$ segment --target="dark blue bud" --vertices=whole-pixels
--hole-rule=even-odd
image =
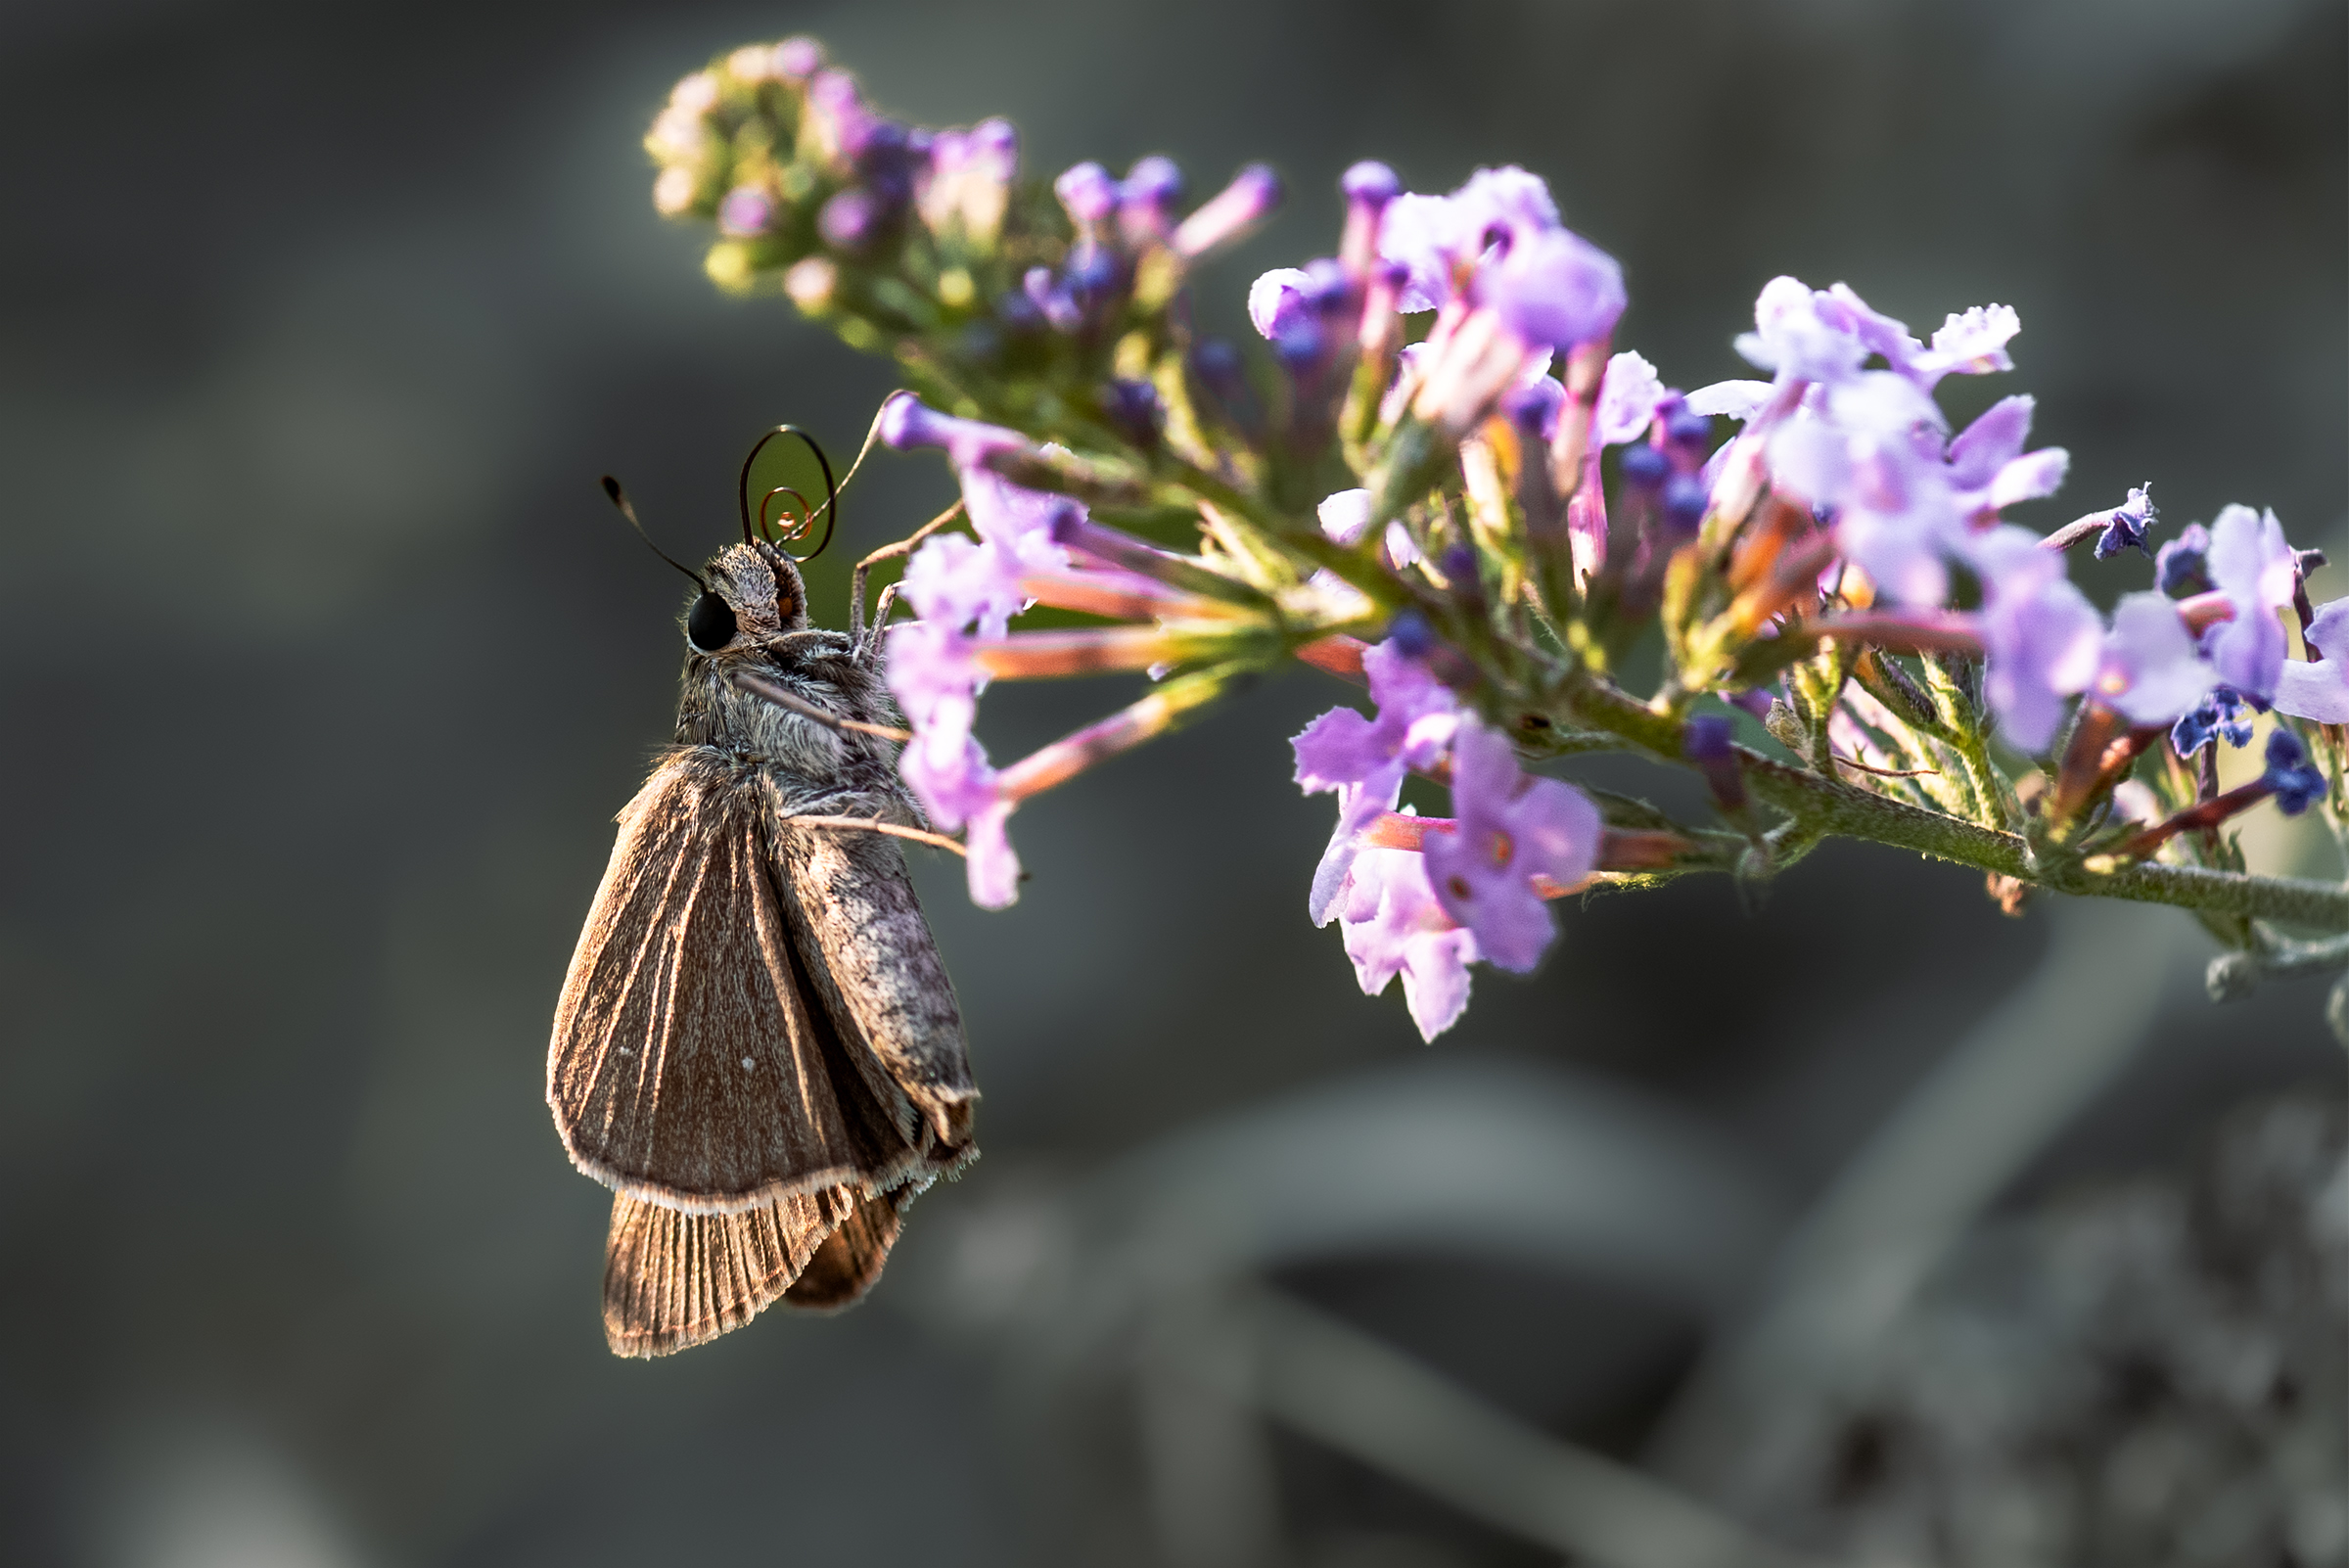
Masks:
[[[1155,447],[1159,438],[1159,401],[1155,388],[1147,381],[1118,378],[1108,385],[1102,399],[1104,417],[1138,447]]]
[[[2161,546],[2156,556],[2156,582],[2161,591],[2174,597],[2186,597],[2209,590],[2212,585],[2208,576],[2206,556],[2210,540],[2207,530],[2200,525],[2190,525],[2176,538]]]
[[[2219,685],[2206,695],[2202,701],[2176,721],[2172,729],[2172,746],[2181,757],[2189,757],[2214,740],[2223,740],[2237,750],[2248,745],[2253,734],[2253,719],[2245,697],[2231,686]]]
[[[1639,488],[1652,491],[1662,486],[1672,471],[1670,461],[1662,451],[1645,444],[1635,444],[1624,448],[1621,460],[1622,475],[1626,483]]]
[[[1723,761],[1730,758],[1734,723],[1727,715],[1702,715],[1690,718],[1684,723],[1683,750],[1688,761],[1698,762]]]
[[[1396,614],[1389,625],[1387,641],[1403,656],[1415,660],[1424,660],[1437,646],[1438,640],[1432,626],[1417,610],[1405,609]]]
[[[1676,474],[1666,484],[1663,494],[1663,510],[1666,521],[1678,532],[1692,535],[1696,532],[1708,509],[1710,497],[1703,482],[1693,475]]]
[[[1688,412],[1683,406],[1669,417],[1667,424],[1667,439],[1675,447],[1702,459],[1711,440],[1713,426],[1711,417]]]
[[[2280,726],[2270,733],[2266,749],[2266,767],[2261,783],[2271,790],[2279,809],[2287,815],[2298,815],[2326,794],[2326,778],[2309,761],[2298,737]]]
[[[1401,193],[1401,180],[1389,166],[1373,161],[1361,161],[1349,167],[1342,176],[1341,187],[1348,200],[1383,207]]]

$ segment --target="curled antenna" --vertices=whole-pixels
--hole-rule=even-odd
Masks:
[[[824,536],[812,552],[793,559],[803,563],[814,559],[827,547],[835,528],[839,487],[827,456],[820,445],[807,432],[794,425],[782,424],[761,435],[746,457],[738,484],[738,493],[744,543],[754,544],[752,514],[748,490],[753,465],[765,444],[778,437],[791,436],[800,438],[814,455],[824,475],[828,500],[816,511],[825,517]],[[799,530],[787,537],[801,537],[812,524],[814,515],[810,513],[803,522]]]
[[[767,537],[770,521],[767,516],[768,504],[778,496],[787,496],[799,504],[796,518],[788,503],[779,509],[771,524],[776,530],[772,537],[776,544],[792,542],[804,536],[813,524],[813,510],[803,493],[789,485],[778,485],[768,491],[761,500],[757,515],[757,528],[760,537]],[[788,530],[781,526],[790,523]]]
[[[614,476],[606,475],[601,478],[601,484],[607,496],[625,520],[657,556],[696,582],[705,595],[711,591],[702,576],[670,557],[654,542],[644,529],[619,481]]]

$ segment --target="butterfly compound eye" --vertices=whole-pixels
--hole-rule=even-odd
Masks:
[[[723,647],[733,639],[738,629],[734,612],[724,599],[714,593],[703,593],[693,604],[687,617],[687,631],[690,642],[699,651],[712,652]]]

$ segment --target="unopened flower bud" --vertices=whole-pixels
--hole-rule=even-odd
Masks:
[[[1349,206],[1339,257],[1353,277],[1364,278],[1377,259],[1380,222],[1385,208],[1401,192],[1401,182],[1390,167],[1369,160],[1351,165],[1340,181]]]
[[[1673,473],[1670,462],[1663,452],[1649,445],[1637,444],[1625,448],[1621,458],[1623,478],[1627,484],[1643,490],[1654,491],[1660,489]]]
[[[1160,408],[1156,390],[1147,380],[1118,379],[1110,383],[1102,398],[1103,416],[1136,446],[1146,449],[1156,446],[1160,434]]]
[[[1663,516],[1670,529],[1682,537],[1692,537],[1697,532],[1708,508],[1708,491],[1702,481],[1692,474],[1675,474],[1665,484],[1662,498]]]
[[[910,392],[893,394],[884,406],[878,426],[881,441],[896,450],[942,446],[956,468],[984,468],[990,454],[1027,451],[1029,440],[1015,431],[933,411]]]
[[[718,207],[717,223],[720,232],[739,238],[757,237],[770,230],[774,216],[774,203],[767,193],[756,186],[741,186],[728,193]]]
[[[1173,231],[1174,209],[1185,185],[1179,167],[1171,160],[1157,155],[1138,159],[1120,187],[1118,208],[1121,229],[1129,246],[1138,247],[1149,242],[1165,240]]]
[[[2266,767],[2260,783],[2271,791],[2279,809],[2288,816],[2297,816],[2327,792],[2325,776],[2309,762],[2304,749],[2294,733],[2280,726],[2270,732],[2266,750]]]
[[[1065,170],[1054,182],[1054,192],[1073,222],[1088,234],[1117,213],[1120,196],[1118,184],[1098,162],[1087,161]]]
[[[825,63],[825,55],[822,45],[812,37],[795,36],[776,45],[773,51],[774,71],[777,75],[787,82],[803,82],[822,69]]]
[[[699,189],[699,181],[694,171],[686,166],[671,166],[665,169],[656,179],[653,190],[653,198],[656,210],[666,216],[674,216],[691,208]]]
[[[819,233],[829,246],[844,253],[854,254],[867,248],[876,240],[886,221],[886,213],[870,192],[852,186],[835,194],[818,212],[817,226]]]
[[[1269,214],[1282,198],[1281,180],[1267,164],[1252,164],[1242,169],[1225,189],[1193,211],[1176,229],[1170,244],[1176,254],[1188,259],[1236,240]]]
[[[775,49],[753,45],[734,50],[727,58],[727,71],[740,80],[754,83],[769,79],[777,74]]]
[[[837,296],[839,269],[828,257],[809,256],[793,265],[785,272],[784,285],[787,295],[804,313],[813,316],[824,314],[832,307]]]

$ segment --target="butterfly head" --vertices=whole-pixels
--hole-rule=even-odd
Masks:
[[[760,643],[778,635],[807,628],[805,583],[790,557],[777,547],[761,542],[729,546],[712,559],[701,576],[708,586],[691,602],[683,621],[689,646],[704,655]]]

